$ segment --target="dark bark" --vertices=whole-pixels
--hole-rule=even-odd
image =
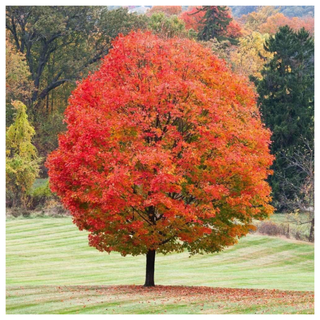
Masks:
[[[54,82],[53,82],[44,89],[42,90],[40,94],[38,94],[38,98],[39,100],[43,100],[49,93],[49,92],[62,84],[66,82],[72,82],[72,80],[70,79],[61,79]]]
[[[155,255],[156,251],[154,250],[149,250],[146,256],[146,275],[145,282],[144,286],[148,287],[153,286],[155,286],[154,280],[155,262]]]
[[[311,224],[309,236],[309,242],[314,242],[314,217],[311,222]]]
[[[42,74],[46,64],[47,64],[49,57],[48,53],[47,55],[49,49],[48,44],[45,39],[43,39],[42,44],[42,50],[40,55],[38,64],[37,68],[36,73],[37,74],[33,75],[35,90],[33,93],[32,98],[32,102],[34,102],[37,100],[38,96],[40,81]]]
[[[87,67],[101,59],[102,57],[108,54],[109,50],[108,47],[107,49],[101,50],[101,52],[97,54],[92,58],[87,61],[82,67],[83,68],[87,68]]]
[[[11,26],[7,24],[6,25],[6,26],[11,32],[14,38],[16,44],[17,50],[21,51],[21,47],[19,41],[16,29],[16,25],[15,22],[14,17],[11,16],[10,18],[11,20]]]

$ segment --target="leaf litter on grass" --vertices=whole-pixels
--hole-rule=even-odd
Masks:
[[[288,291],[261,289],[243,289],[185,286],[164,286],[146,287],[134,285],[122,285],[118,286],[31,286],[26,286],[22,288],[11,286],[7,287],[7,313],[20,313],[24,314],[31,313],[37,314],[86,313],[101,314],[105,313],[126,314],[156,313],[161,314],[182,314],[189,313],[196,314],[205,313],[209,314],[228,313],[234,314],[245,313],[266,313],[270,314],[289,313],[314,313],[314,293],[310,291]]]

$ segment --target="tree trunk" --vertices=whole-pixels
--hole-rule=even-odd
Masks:
[[[155,255],[156,251],[154,250],[149,250],[146,256],[146,275],[145,282],[144,286],[148,287],[151,286],[155,286],[154,281],[155,260]]]
[[[309,236],[309,242],[314,242],[314,219],[313,217],[311,224]]]

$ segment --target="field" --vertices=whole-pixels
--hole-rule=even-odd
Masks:
[[[155,279],[158,286],[154,288],[143,288],[145,265],[145,257],[122,257],[116,253],[108,255],[88,246],[86,232],[80,232],[72,223],[70,218],[53,218],[13,219],[7,221],[7,251],[6,268],[7,290],[7,313],[176,313],[313,313],[314,267],[314,246],[308,243],[278,238],[255,235],[250,235],[240,240],[239,244],[219,254],[199,255],[189,258],[188,253],[161,255],[156,256],[156,272]]]

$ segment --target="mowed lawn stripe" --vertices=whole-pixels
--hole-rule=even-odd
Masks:
[[[90,284],[94,285],[133,284],[143,284],[145,271],[145,256],[134,257],[130,256],[124,257],[117,253],[108,254],[99,252],[94,248],[88,246],[87,232],[78,230],[69,217],[65,218],[49,218],[17,219],[7,221],[7,285],[77,285]],[[309,244],[285,239],[268,237],[256,235],[249,235],[239,240],[238,244],[227,249],[223,252],[215,254],[189,256],[187,252],[164,255],[158,254],[156,258],[156,283],[166,285],[200,285],[236,288],[263,288],[293,290],[314,290],[314,246]]]
[[[28,224],[24,223],[19,225],[18,227],[13,224],[16,221],[14,220],[7,221],[7,229],[6,227],[8,233],[7,238],[11,240],[18,239],[18,237],[22,235],[25,237],[32,237],[37,236],[50,235],[55,236],[61,233],[71,232],[75,232],[77,230],[76,226],[72,223],[71,219],[65,218],[61,218],[59,219],[53,219],[54,222],[51,224],[34,223],[33,220],[40,220],[38,219],[28,219],[26,220]]]
[[[97,314],[104,314],[113,313],[117,314],[170,313],[271,313],[314,313],[314,294],[310,292],[247,289],[236,289],[220,288],[173,286],[158,286],[154,288],[144,288],[140,286],[42,286],[13,287],[10,286],[7,291],[7,313],[16,314],[70,314],[74,313]]]
[[[13,231],[17,230],[20,232],[26,231],[37,230],[38,232],[42,232],[43,230],[50,229],[54,227],[58,228],[73,229],[74,229],[74,225],[72,223],[72,219],[69,217],[63,217],[59,218],[21,218],[11,219],[6,221],[6,226],[8,230],[12,230]],[[71,224],[66,224],[66,222],[71,222]],[[40,227],[42,228],[38,229],[36,229]]]

